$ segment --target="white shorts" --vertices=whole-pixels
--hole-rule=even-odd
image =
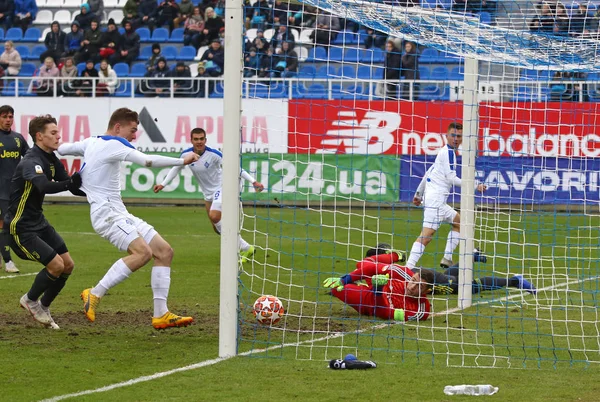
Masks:
[[[222,193],[221,189],[219,189],[214,193],[211,206],[210,211],[216,210],[217,211],[222,211]]]
[[[452,224],[455,218],[458,213],[454,209],[444,202],[433,202],[429,203],[424,203],[424,214],[423,227],[428,228],[435,230],[439,229],[442,223],[447,223]]]
[[[116,209],[109,204],[105,204],[91,214],[92,226],[97,233],[108,241],[122,251],[126,251],[131,243],[140,236],[148,243],[152,240],[157,233],[153,227],[144,221],[130,214],[125,209],[124,211]]]

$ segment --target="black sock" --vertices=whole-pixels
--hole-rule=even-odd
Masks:
[[[484,277],[473,280],[472,293],[478,293],[482,291],[487,291],[494,290],[506,287],[509,282],[506,278],[490,277]]]
[[[55,277],[49,273],[48,273],[46,267],[37,274],[32,285],[32,286],[27,295],[30,301],[36,301],[40,296],[43,293],[48,289],[55,283],[58,278]]]
[[[69,278],[70,274],[63,274],[55,280],[47,289],[44,293],[40,301],[44,307],[49,307],[52,302],[64,287],[68,278]]]
[[[11,261],[11,256],[10,252],[9,239],[10,234],[8,233],[2,232],[0,229],[0,253],[5,263]]]

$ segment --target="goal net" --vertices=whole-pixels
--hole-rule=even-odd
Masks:
[[[238,352],[258,356],[321,360],[340,358],[350,353],[382,363],[420,362],[463,367],[546,367],[598,363],[600,350],[597,302],[600,273],[599,236],[600,145],[597,99],[598,41],[590,27],[594,10],[567,10],[566,24],[543,28],[545,9],[513,10],[481,2],[479,10],[457,7],[455,3],[423,2],[412,7],[362,1],[306,0],[299,4],[258,2],[245,8],[247,42],[244,53],[242,166],[267,187],[258,194],[248,182],[242,190],[243,220],[242,237],[257,248],[253,259],[240,265],[238,292]],[[474,221],[472,240],[478,251],[468,249],[464,233],[450,257],[453,262],[466,261],[458,276],[469,270],[474,281],[460,284],[473,299],[467,308],[456,292],[430,294],[431,312],[427,320],[394,321],[361,314],[323,287],[324,280],[350,274],[368,250],[384,242],[409,254],[423,227],[424,208],[413,205],[414,194],[439,152],[448,152],[446,134],[451,123],[464,124],[464,143],[456,154],[457,175],[465,178],[469,168],[477,183],[486,184],[487,190],[462,196],[460,187],[452,187],[447,203],[460,212],[463,223]],[[440,261],[448,256],[450,224],[441,224],[416,265],[443,273]],[[253,313],[253,302],[262,295],[274,295],[282,301],[286,314],[274,325],[259,325]],[[465,70],[466,58],[478,60],[476,70]],[[475,155],[474,164],[460,164],[468,151]],[[537,288],[535,296],[521,278]],[[517,15],[527,26],[514,26]],[[560,5],[550,11],[560,17]],[[369,280],[356,283],[369,289]]]

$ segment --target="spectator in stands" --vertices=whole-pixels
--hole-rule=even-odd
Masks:
[[[295,41],[293,34],[288,29],[287,25],[274,25],[275,32],[271,40],[270,45],[278,55],[281,51],[283,41],[284,42],[292,42],[292,48],[294,47]]]
[[[302,14],[302,20],[300,24],[301,27],[312,27],[315,25],[317,16],[318,9],[316,7],[312,6],[304,6],[304,11]]]
[[[156,68],[152,71],[148,71],[144,76],[148,78],[155,78],[142,81],[140,88],[143,95],[148,97],[165,96],[169,96],[170,81],[163,78],[169,78],[170,71],[165,58],[161,57],[158,61]]]
[[[293,47],[293,42],[287,41],[282,42],[281,54],[277,58],[277,62],[275,66],[275,74],[272,76],[286,78],[290,77],[294,77],[297,73],[298,65],[298,56]]]
[[[192,93],[192,83],[191,74],[189,68],[181,61],[177,63],[175,69],[171,73],[171,77],[174,78],[173,86],[174,90],[174,97],[189,97]]]
[[[64,48],[65,50],[65,56],[74,56],[78,52],[79,52],[81,48],[81,44],[83,40],[83,32],[80,28],[79,22],[75,21],[71,25],[71,32],[66,35]]]
[[[124,19],[130,21],[138,21],[138,11],[140,4],[140,0],[127,0],[123,8]]]
[[[138,10],[138,18],[136,26],[148,26],[151,30],[154,28],[158,11],[158,6],[156,0],[141,0]]]
[[[205,67],[205,63],[202,61],[198,63],[197,68],[198,73],[194,81],[192,91],[192,96],[201,98],[208,97],[214,90],[215,81],[208,81],[208,94],[206,94],[206,85],[207,81],[206,78],[211,78],[210,74],[206,71]]]
[[[156,43],[155,43],[153,44],[152,45],[152,54],[150,58],[145,64],[147,72],[150,71],[151,73],[155,69],[159,59],[163,57],[161,53],[161,49],[160,44]]]
[[[5,75],[10,76],[17,76],[21,68],[22,62],[21,57],[19,53],[14,47],[13,41],[9,40],[4,43],[4,47],[5,51],[0,55],[0,65],[5,71]]]
[[[74,92],[73,86],[74,80],[77,76],[78,71],[76,66],[72,57],[68,57],[64,60],[64,64],[62,68],[59,75],[62,79],[60,82],[58,93],[59,96],[71,96]]]
[[[554,28],[554,33],[560,35],[569,35],[569,26],[570,20],[565,7],[562,3],[558,2],[556,5],[556,16]]]
[[[72,86],[76,88],[75,93],[79,97],[91,96],[94,83],[93,84],[94,78],[99,78],[98,71],[95,69],[93,60],[87,60],[85,69],[80,74],[81,79],[74,82]]]
[[[15,0],[14,26],[19,27],[25,32],[35,19],[38,11],[38,8],[35,0]]]
[[[317,45],[321,45],[327,47],[329,46],[331,42],[335,40],[340,30],[339,18],[325,11],[320,11],[313,26],[314,30],[309,37],[315,41]]]
[[[222,19],[218,17],[212,7],[205,8],[205,23],[204,28],[200,35],[197,37],[197,41],[193,44],[197,49],[210,43],[215,39],[218,39],[219,33],[221,28],[224,27],[224,23]]]
[[[260,78],[264,78],[271,77],[275,72],[275,68],[279,59],[273,54],[273,48],[269,47],[266,52],[261,58],[261,62],[260,69],[258,74]]]
[[[244,77],[249,78],[257,75],[260,68],[261,62],[261,55],[257,54],[257,50],[255,47],[251,47],[244,59]]]
[[[0,0],[0,23],[4,28],[5,31],[12,27],[14,18],[15,6],[15,0]]]
[[[253,16],[251,20],[251,26],[258,28],[264,28],[270,21],[271,14],[272,12],[268,0],[258,0],[254,5],[254,9]]]
[[[102,33],[99,29],[99,24],[97,20],[92,20],[90,24],[90,28],[85,31],[84,35],[84,39],[81,43],[81,48],[79,52],[75,55],[75,59],[77,63],[82,62],[85,60],[93,60],[95,63],[99,58],[99,53],[102,42]]]
[[[130,21],[124,22],[125,32],[122,36],[116,52],[110,59],[112,65],[119,62],[124,62],[130,64],[138,58],[140,50],[140,36],[134,31]]]
[[[166,24],[169,26],[169,31],[172,31],[174,29],[175,21],[179,13],[179,7],[175,0],[165,0],[160,3],[157,9],[157,16],[156,20],[157,22],[156,26],[161,27]]]
[[[199,43],[201,34],[204,29],[204,18],[202,15],[198,6],[195,6],[192,15],[185,21],[184,28],[184,46],[188,46],[195,43]]]
[[[49,56],[44,60],[44,64],[40,67],[37,79],[32,82],[33,86],[33,91],[39,96],[53,96],[54,94],[55,81],[51,78],[55,77],[59,77],[59,71],[52,57]]]
[[[593,17],[588,15],[587,5],[581,2],[577,11],[571,15],[571,22],[569,32],[570,36],[575,36],[588,35],[592,32],[597,31],[598,27],[598,21]]]
[[[255,46],[257,41],[261,41],[265,47],[265,50],[268,46],[269,48],[269,43],[265,37],[264,36],[264,32],[262,29],[258,29],[257,32],[256,36],[254,40],[254,44]]]
[[[384,66],[384,78],[386,82],[386,86],[385,95],[387,99],[397,99],[398,80],[400,80],[401,64],[401,55],[398,49],[396,48],[393,40],[388,40],[386,43],[386,54]]]
[[[218,39],[222,47],[226,46],[225,45],[225,29],[226,28],[222,27],[219,32],[219,34]]]
[[[104,4],[103,0],[87,0],[87,4],[89,5],[90,9],[89,11],[95,15],[100,22],[104,17]]]
[[[102,33],[100,45],[99,56],[103,59],[107,59],[115,54],[117,48],[121,40],[121,35],[118,30],[115,21],[111,18],[108,22],[106,31]]]
[[[53,21],[51,25],[51,30],[46,35],[44,42],[47,50],[43,52],[40,56],[40,62],[44,62],[47,57],[52,57],[57,65],[65,51],[65,44],[66,34],[61,30],[60,25],[57,21]]]
[[[407,41],[405,44],[405,52],[401,58],[401,74],[404,78],[404,80],[420,80],[418,60],[418,51],[415,43]],[[402,87],[402,93],[401,95],[402,99],[410,100],[410,83],[403,82]],[[413,99],[417,99],[418,95],[419,84],[413,82]]]
[[[540,14],[531,21],[530,26],[530,31],[536,31],[546,33],[552,33],[554,29],[555,22],[555,18],[552,9],[547,2],[542,3]]]
[[[284,3],[280,0],[276,0],[272,12],[272,21],[273,25],[279,24],[280,25],[288,25],[288,8],[290,4],[289,2]]]
[[[210,75],[214,77],[219,76],[223,74],[224,66],[224,50],[219,40],[218,39],[214,39],[211,44],[211,45],[205,52],[201,58],[201,61],[205,61],[205,66],[206,70]]]
[[[90,7],[88,3],[81,5],[81,10],[80,14],[75,17],[75,21],[79,22],[80,29],[84,32],[90,28],[92,21],[97,20],[96,15],[90,12]]]
[[[288,18],[288,26],[291,27],[300,27],[302,23],[302,9],[305,5],[294,4],[287,2],[289,3],[286,3],[289,9]]]
[[[100,69],[98,73],[99,79],[96,89],[96,96],[103,96],[110,95],[114,94],[116,88],[118,84],[118,78],[116,73],[111,67],[106,59],[103,59],[100,64]]]
[[[370,28],[366,28],[367,35],[365,39],[363,44],[366,49],[378,48],[383,49],[385,48],[386,40],[386,36],[382,33]]]
[[[193,13],[195,8],[193,4],[190,0],[182,0],[179,6],[179,10],[177,16],[174,21],[175,28],[180,26],[185,25],[185,23],[188,19]]]

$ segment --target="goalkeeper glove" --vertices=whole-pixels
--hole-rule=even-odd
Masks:
[[[374,293],[378,293],[382,291],[384,286],[388,284],[389,280],[389,274],[377,274],[379,275],[374,275],[371,277],[371,281]]]
[[[342,278],[336,277],[332,277],[324,280],[323,285],[326,288],[336,289],[338,291],[342,291],[344,287],[344,283],[342,282]]]
[[[405,313],[403,309],[395,309],[394,312],[394,320],[397,321],[405,321]]]
[[[432,293],[435,294],[452,294],[453,292],[453,288],[447,285],[434,285],[432,289]]]

